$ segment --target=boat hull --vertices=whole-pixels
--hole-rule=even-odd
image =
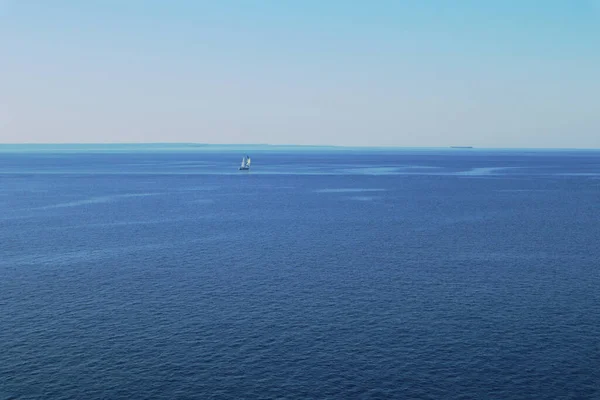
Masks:
[[[239,167],[240,172],[241,171],[245,171],[249,170],[249,167]]]

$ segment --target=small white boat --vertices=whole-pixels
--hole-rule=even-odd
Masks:
[[[244,156],[242,160],[241,165],[239,168],[239,170],[248,170],[250,169],[251,159],[248,155]]]

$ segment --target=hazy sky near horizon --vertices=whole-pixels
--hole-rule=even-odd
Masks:
[[[0,0],[0,143],[38,142],[182,142],[426,146],[469,145],[485,147],[600,147],[600,0],[412,0],[349,1],[345,0],[210,0]]]

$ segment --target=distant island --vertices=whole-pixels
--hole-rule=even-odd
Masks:
[[[450,146],[451,148],[458,149],[471,149],[474,147],[472,146]]]

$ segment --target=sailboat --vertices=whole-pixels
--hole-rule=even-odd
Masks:
[[[241,167],[240,165],[239,170],[250,170],[251,158],[247,155],[242,158]]]

